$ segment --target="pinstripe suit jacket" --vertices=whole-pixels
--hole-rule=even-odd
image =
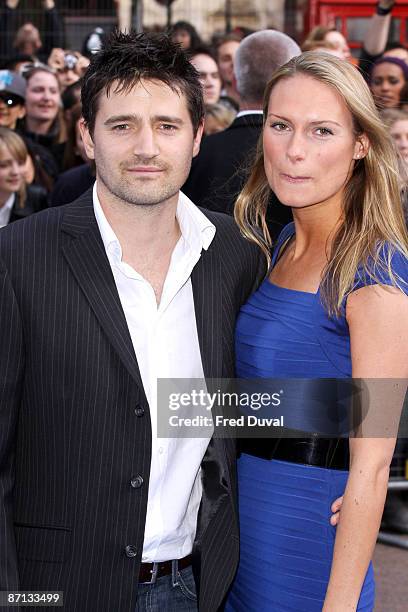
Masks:
[[[93,212],[92,195],[90,190],[72,204],[48,210],[11,225],[0,232],[0,589],[63,590],[66,611],[125,612],[134,610],[137,596],[137,579],[143,544],[151,452],[151,429],[148,406],[127,325]],[[232,219],[223,215],[204,211],[218,229],[209,250],[204,252],[191,275],[198,333],[204,370],[206,377],[232,377],[234,370],[233,337],[236,314],[264,271],[258,249],[242,239]],[[235,447],[231,441],[212,439],[203,462],[203,495],[193,553],[193,565],[199,588],[199,608],[205,612],[217,610],[235,573],[238,556],[238,533],[235,500]],[[137,490],[129,486],[132,476],[142,474],[145,484]],[[137,547],[138,555],[129,559],[123,551],[128,543]]]

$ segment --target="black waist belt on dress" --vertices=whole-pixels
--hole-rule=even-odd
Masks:
[[[349,470],[349,450],[347,438],[331,439],[311,436],[313,437],[298,439],[289,438],[271,439],[263,438],[243,439],[239,441],[239,447],[241,452],[267,460],[276,459],[296,463],[331,469],[342,470]]]

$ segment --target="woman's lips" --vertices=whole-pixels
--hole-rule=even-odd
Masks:
[[[291,183],[292,184],[297,184],[307,182],[311,180],[311,177],[305,176],[292,175],[284,173],[280,173],[280,177],[287,182]]]

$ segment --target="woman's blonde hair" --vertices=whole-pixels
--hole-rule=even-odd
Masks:
[[[6,149],[10,152],[13,157],[21,164],[25,164],[28,154],[27,148],[23,139],[11,129],[0,126],[0,153]],[[24,208],[26,197],[26,187],[24,181],[22,186],[18,193],[19,197],[18,204],[20,208]]]
[[[389,275],[393,284],[400,286],[404,281],[395,275],[391,268],[391,258],[396,250],[408,258],[408,235],[404,220],[398,180],[398,163],[391,138],[377,111],[370,91],[362,76],[353,65],[329,55],[307,52],[292,59],[274,73],[266,88],[264,98],[264,123],[268,113],[268,105],[271,92],[279,80],[291,78],[299,74],[309,76],[332,88],[342,97],[352,116],[356,139],[364,133],[368,137],[370,145],[367,155],[356,163],[346,186],[343,201],[343,221],[334,236],[327,264],[322,274],[321,293],[323,302],[330,315],[339,315],[344,298],[354,289],[357,271],[381,284],[379,275],[380,271]],[[271,193],[264,168],[264,156],[261,134],[252,171],[235,205],[235,218],[244,236],[259,245],[270,263],[271,238],[266,223],[266,213]],[[390,248],[382,250],[386,243]]]

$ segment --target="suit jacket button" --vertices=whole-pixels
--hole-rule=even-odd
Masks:
[[[141,417],[144,416],[145,411],[143,407],[141,406],[137,406],[135,410],[135,413],[137,417]]]
[[[137,556],[137,550],[136,546],[132,545],[127,545],[125,548],[125,553],[127,557],[132,558]]]
[[[144,480],[142,476],[140,475],[136,475],[138,476],[133,477],[130,482],[131,486],[136,489],[141,487],[143,484]]]

